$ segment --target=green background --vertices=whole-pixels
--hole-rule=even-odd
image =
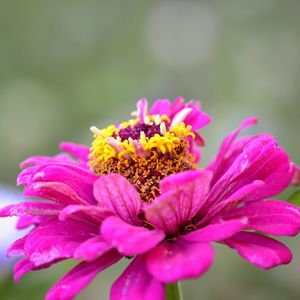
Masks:
[[[157,98],[172,98],[179,96],[201,100],[205,109],[215,120],[203,133],[207,143],[204,158],[205,162],[214,155],[223,136],[237,126],[244,117],[255,115],[259,117],[260,125],[251,132],[269,132],[275,136],[296,162],[300,163],[299,119],[300,105],[300,59],[300,0],[267,0],[185,1],[129,0],[125,1],[77,0],[68,1],[0,0],[0,183],[14,187],[19,162],[31,155],[52,155],[58,152],[59,141],[66,140],[89,144],[92,138],[88,128],[92,125],[103,127],[111,123],[128,119],[138,98],[145,97],[152,101]],[[295,255],[293,263],[268,272],[257,269],[241,259],[232,250],[216,245],[216,258],[212,269],[200,279],[182,283],[186,300],[213,299],[248,300],[273,299],[300,299],[300,238],[286,239]],[[26,275],[18,286],[13,286],[10,277],[1,279],[0,299],[42,299],[47,289],[59,279],[70,266],[68,262],[50,269]],[[109,287],[125,265],[126,261],[101,274],[77,299],[108,299]]]

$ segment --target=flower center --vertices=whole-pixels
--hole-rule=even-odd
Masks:
[[[89,165],[92,171],[98,175],[117,173],[126,177],[131,184],[135,185],[142,199],[146,203],[150,203],[160,194],[159,185],[160,181],[165,177],[169,175],[188,170],[195,169],[194,157],[189,150],[189,144],[188,137],[194,138],[195,136],[191,130],[191,126],[187,126],[182,122],[172,123],[167,115],[152,115],[150,116],[141,116],[123,123],[118,126],[112,125],[104,129],[100,130],[95,127],[90,128],[94,134],[94,140],[91,148]]]

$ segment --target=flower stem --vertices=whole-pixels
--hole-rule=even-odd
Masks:
[[[166,298],[164,299],[169,300],[183,300],[183,299],[179,282],[172,284],[166,284],[165,286]]]

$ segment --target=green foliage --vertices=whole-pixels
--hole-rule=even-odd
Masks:
[[[300,207],[300,190],[296,191],[291,197],[289,197],[288,201],[291,203],[296,205]]]

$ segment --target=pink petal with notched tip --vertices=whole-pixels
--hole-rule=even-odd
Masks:
[[[88,261],[92,261],[98,258],[108,251],[113,247],[105,241],[101,236],[96,236],[84,242],[75,250],[74,257],[76,259],[83,259]]]
[[[103,221],[101,228],[101,234],[104,240],[108,242],[111,246],[115,247],[118,251],[124,255],[129,256],[145,253],[154,247],[160,242],[164,239],[165,235],[163,231],[157,230],[150,230],[143,227],[134,226],[126,223],[117,217],[110,217]]]
[[[121,258],[120,255],[113,251],[111,251],[101,257],[97,261],[89,262],[83,262],[76,266],[70,271],[59,281],[55,284],[47,294],[46,300],[71,300],[95,278],[96,275],[102,271],[118,261]]]
[[[150,110],[149,115],[166,115],[170,117],[171,113],[171,102],[167,99],[159,99],[155,101],[151,109]]]
[[[248,203],[241,207],[232,210],[227,212],[223,217],[229,219],[234,218],[238,218],[244,216],[248,218],[248,227],[251,229],[260,231],[269,234],[276,235],[280,235],[293,236],[299,233],[300,227],[300,209],[296,206],[286,202],[278,200],[265,200],[263,201],[257,201]]]
[[[217,242],[222,241],[231,237],[246,227],[247,223],[247,218],[242,218],[238,219],[226,221],[209,225],[205,227],[192,232],[186,235],[182,236],[182,240],[183,239],[187,241],[198,242]]]
[[[53,220],[46,223],[41,224],[28,234],[24,245],[24,249],[28,258],[37,266],[52,262],[58,259],[63,259],[72,257],[76,249],[85,241],[98,234],[98,228],[75,220],[67,220],[62,222],[58,220]]]
[[[89,204],[82,198],[69,186],[60,182],[40,182],[34,183],[26,186],[23,193],[25,197],[36,197],[51,200],[55,202],[64,206],[75,204],[84,205]]]
[[[150,251],[147,257],[147,267],[150,274],[158,280],[165,283],[174,283],[180,280],[187,279],[197,278],[208,270],[213,261],[214,254],[212,246],[208,243],[188,242],[179,238],[174,242],[169,242],[167,241]]]
[[[286,264],[290,263],[292,256],[291,252],[285,245],[280,242],[265,236],[258,234],[250,232],[241,232],[232,237],[224,242],[230,247],[236,249],[240,256],[247,260],[258,267],[264,269],[268,269],[273,268],[279,265]]]
[[[162,180],[160,186],[162,195],[157,198],[151,206],[144,207],[145,217],[150,223],[158,228],[163,230],[168,233],[174,233],[178,230],[179,226],[190,220],[199,210],[205,202],[205,198],[209,188],[211,176],[211,172],[201,171],[189,171],[169,176]]]
[[[88,156],[90,151],[89,148],[84,145],[72,143],[70,142],[62,142],[60,145],[60,149],[69,153],[76,158],[86,162],[88,161]]]
[[[110,297],[111,300],[154,300],[161,300],[165,299],[164,294],[164,288],[163,284],[156,279],[151,276],[148,271],[146,265],[145,256],[138,256],[133,260],[127,268],[122,274],[114,283],[111,290]]]
[[[141,223],[137,216],[141,210],[142,201],[139,194],[133,185],[130,184],[128,180],[124,177],[120,175],[116,174],[111,174],[102,176],[95,182],[94,187],[94,195],[98,203],[99,207],[109,210],[113,212],[123,220],[131,224],[137,224]]]
[[[55,203],[37,202],[23,202],[21,203],[20,203],[9,205],[5,207],[0,210],[0,217],[17,216],[29,215],[36,216],[57,216],[62,208],[62,206]]]
[[[38,182],[59,182],[67,185],[74,190],[77,194],[88,202],[95,203],[95,200],[93,194],[93,185],[98,176],[80,167],[74,165],[60,164],[48,164],[36,168],[36,172],[32,174],[31,183]]]

